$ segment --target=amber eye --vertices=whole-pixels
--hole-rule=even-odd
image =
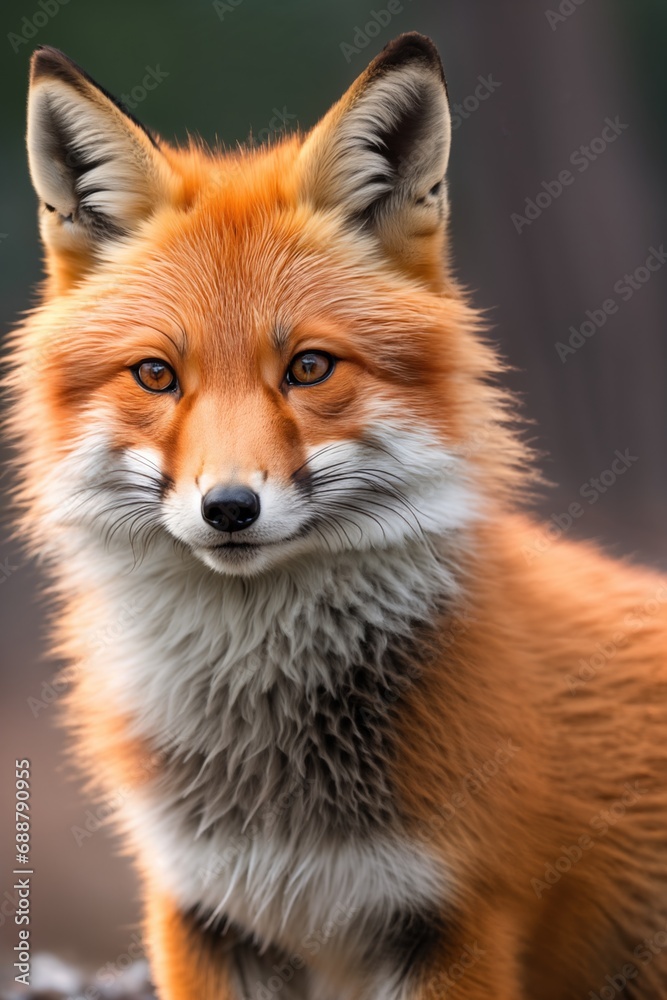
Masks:
[[[323,381],[332,374],[335,367],[335,358],[326,352],[318,351],[307,351],[294,356],[288,368],[286,378],[288,385],[312,385]]]
[[[132,367],[131,370],[136,380],[142,388],[152,392],[160,393],[172,391],[177,388],[177,380],[174,371],[167,363],[157,359],[145,359]]]

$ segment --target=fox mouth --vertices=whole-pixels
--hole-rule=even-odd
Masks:
[[[222,542],[216,544],[199,547],[198,551],[201,556],[219,560],[225,562],[234,563],[257,560],[266,550],[273,547],[278,543],[272,542]]]
[[[284,538],[254,542],[227,540],[204,546],[199,546],[193,553],[214,571],[236,575],[244,575],[257,572],[275,562],[276,554],[280,555],[282,549],[295,539],[300,538],[303,533],[299,532]]]
[[[245,542],[226,542],[204,547],[206,551],[214,553],[231,553],[240,555],[257,553],[266,547],[277,544],[276,542],[259,542],[255,543]]]
[[[302,538],[309,533],[310,524],[306,524],[297,531],[282,538],[254,541],[236,541],[232,539],[201,547],[204,551],[211,552],[228,553],[241,555],[246,554],[257,554],[265,549],[284,545]]]

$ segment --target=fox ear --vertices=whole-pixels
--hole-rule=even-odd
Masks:
[[[147,131],[75,64],[55,48],[41,47],[32,57],[28,110],[27,146],[32,181],[41,203],[41,231],[49,256],[49,262],[58,277],[67,283],[93,267],[107,245],[130,234],[164,199],[168,190],[169,168],[155,141]]]
[[[451,123],[444,72],[437,50],[429,38],[414,32],[398,37],[383,50],[306,139],[300,156],[305,194],[320,208],[340,210],[351,224],[373,230],[386,252],[410,271],[422,274],[441,272],[442,237],[447,214],[445,175],[450,147]]]

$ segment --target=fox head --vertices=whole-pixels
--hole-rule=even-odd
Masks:
[[[487,381],[499,364],[477,333],[478,319],[447,269],[447,168],[451,130],[444,71],[433,43],[419,34],[405,34],[389,44],[311,132],[283,137],[263,148],[207,151],[199,142],[177,149],[157,139],[62,53],[43,47],[33,55],[28,110],[28,150],[31,175],[39,201],[47,274],[41,303],[15,334],[15,430],[21,442],[27,520],[44,545],[56,550],[63,529],[111,546],[146,545],[158,537],[221,573],[251,576],[286,562],[334,552],[394,546],[458,531],[479,513],[484,493],[498,495],[511,479],[518,448],[504,426],[502,396]]]

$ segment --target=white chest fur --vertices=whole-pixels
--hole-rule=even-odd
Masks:
[[[97,580],[109,621],[122,614],[126,622],[121,634],[96,650],[91,664],[107,696],[132,723],[133,733],[164,753],[162,773],[125,802],[124,822],[146,865],[184,908],[198,908],[205,917],[226,917],[258,937],[290,950],[314,948],[331,956],[371,925],[375,934],[401,915],[435,908],[442,899],[447,875],[422,845],[407,841],[393,797],[387,765],[389,716],[404,687],[413,682],[414,633],[429,618],[452,579],[426,546],[408,552],[352,553],[337,557],[335,565],[303,564],[280,580],[250,581],[217,577],[188,556],[176,562],[172,548],[127,574],[107,556]]]
[[[306,957],[333,955],[343,948],[351,959],[349,941],[363,942],[384,929],[396,916],[435,907],[443,897],[445,876],[441,867],[422,845],[407,842],[395,834],[363,841],[312,843],[307,833],[295,830],[291,840],[259,835],[230,835],[222,828],[206,841],[194,841],[175,826],[168,812],[147,797],[140,797],[130,803],[130,820],[148,834],[147,863],[151,865],[159,881],[186,910],[197,908],[212,919],[221,915],[257,936],[260,941],[276,944],[290,953],[301,952]]]

